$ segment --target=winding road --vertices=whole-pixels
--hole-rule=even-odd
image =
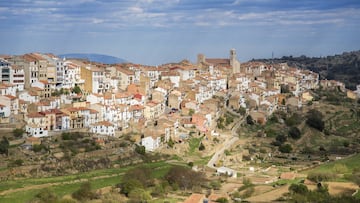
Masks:
[[[235,124],[231,130],[231,136],[228,136],[222,144],[222,147],[217,151],[215,153],[212,157],[207,164],[207,166],[211,168],[215,169],[218,167],[215,167],[215,163],[217,163],[219,158],[221,157],[225,150],[229,149],[231,146],[239,140],[239,138],[236,132],[242,123],[243,123],[244,119],[241,119]]]

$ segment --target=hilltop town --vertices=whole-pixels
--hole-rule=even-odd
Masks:
[[[97,169],[118,168],[142,162],[143,158],[135,158],[139,155],[150,154],[153,162],[168,160],[176,156],[197,171],[209,171],[239,179],[238,174],[254,173],[258,169],[239,164],[244,160],[259,164],[272,157],[277,153],[279,159],[282,152],[288,155],[284,158],[304,161],[287,168],[283,177],[295,175],[290,172],[295,168],[299,169],[304,167],[303,163],[316,161],[329,157],[332,153],[315,152],[312,158],[307,154],[300,156],[290,156],[291,149],[302,151],[307,146],[287,142],[274,134],[289,129],[289,141],[293,135],[295,140],[305,134],[313,133],[312,128],[318,129],[321,134],[337,135],[338,131],[335,121],[321,124],[307,120],[310,130],[306,126],[302,115],[324,107],[320,101],[322,92],[339,92],[343,97],[336,102],[346,98],[351,102],[359,98],[360,92],[346,89],[344,83],[333,80],[319,80],[319,74],[308,70],[291,67],[284,63],[269,63],[254,61],[241,63],[237,58],[236,50],[231,49],[228,58],[208,58],[202,54],[198,54],[196,64],[187,60],[155,66],[148,66],[134,63],[112,64],[103,64],[80,59],[60,58],[52,54],[35,53],[13,56],[0,56],[0,130],[5,133],[9,148],[1,150],[1,159],[6,160],[1,164],[0,179],[5,180],[21,177],[44,177],[85,172]],[[281,169],[268,176],[254,179],[253,182],[277,182]],[[272,143],[263,148],[257,140],[266,139],[272,136],[276,138],[277,143]],[[357,152],[357,146],[349,137],[348,145],[355,146],[343,153],[344,156]],[[337,115],[334,109],[326,106],[328,115]],[[188,198],[206,198],[199,192]],[[251,147],[256,147],[256,155],[251,156]],[[265,173],[271,172],[271,166],[267,165]],[[231,191],[226,191],[222,197],[227,198]],[[354,129],[354,136],[358,133],[358,129]],[[288,124],[292,118],[295,124]],[[276,152],[270,150],[276,146]]]

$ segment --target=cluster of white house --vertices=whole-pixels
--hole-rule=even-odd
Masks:
[[[301,107],[302,103],[312,99],[308,90],[317,88],[319,84],[319,75],[310,71],[291,68],[284,64],[266,64],[258,62],[250,62],[242,64],[237,60],[235,50],[230,50],[230,59],[206,59],[204,55],[199,55],[197,64],[192,64],[186,60],[175,64],[167,64],[157,67],[132,64],[121,64],[109,65],[77,60],[58,59],[55,55],[34,53],[17,56],[5,56],[0,59],[0,123],[11,123],[13,119],[21,117],[26,123],[26,131],[30,136],[39,137],[48,136],[50,131],[76,129],[85,129],[99,136],[115,136],[115,132],[131,128],[139,132],[143,135],[140,143],[150,151],[154,150],[170,139],[180,139],[178,131],[179,126],[187,127],[192,126],[202,133],[206,134],[212,131],[211,124],[219,115],[221,108],[227,106],[236,110],[243,106],[256,121],[262,124],[276,110],[287,105]],[[291,92],[293,97],[284,96],[283,92]],[[330,82],[329,85],[344,85],[340,83]],[[77,86],[82,92],[72,92]]]

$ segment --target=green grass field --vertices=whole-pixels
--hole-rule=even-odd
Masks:
[[[123,173],[132,168],[137,166],[131,166],[117,169],[106,169],[93,171],[75,175],[68,175],[56,177],[44,178],[31,178],[13,181],[6,181],[0,183],[1,191],[12,189],[21,188],[37,185],[41,185],[51,183],[56,185],[49,186],[47,187],[60,197],[65,195],[70,194],[77,190],[83,182],[79,182],[80,178],[83,181],[89,180],[93,190],[109,186],[114,186],[122,181],[121,180]],[[0,202],[8,203],[26,202],[32,199],[41,189],[28,189],[30,190],[19,191],[0,196]],[[167,173],[171,166],[171,165],[163,161],[159,162],[147,163],[141,165],[149,167],[153,170],[152,177],[159,178],[163,176]]]
[[[198,148],[202,139],[203,138],[191,138],[189,141],[189,153],[190,155],[194,155],[198,150]]]
[[[335,165],[340,164],[344,165],[347,169],[346,173],[350,173],[356,168],[360,168],[360,154],[357,154],[350,157],[335,161],[323,164],[317,167],[305,172],[326,172],[333,171]]]

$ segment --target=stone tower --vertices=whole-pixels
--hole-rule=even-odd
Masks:
[[[198,54],[197,57],[197,64],[199,65],[203,63],[205,63],[205,55],[203,54]]]
[[[237,60],[236,51],[235,49],[231,49],[230,52],[230,64],[232,67],[234,75],[236,73],[240,73],[240,62]]]

